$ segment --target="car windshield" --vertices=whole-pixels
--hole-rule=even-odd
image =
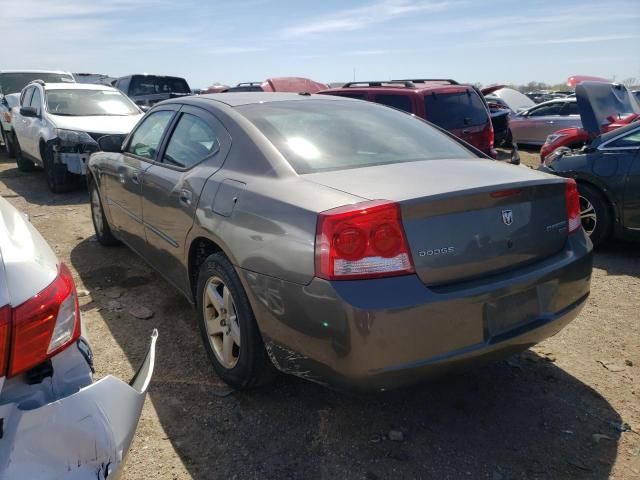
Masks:
[[[74,83],[74,79],[71,75],[62,73],[25,72],[23,73],[0,73],[0,93],[6,95],[19,92],[29,83],[35,80],[42,80],[46,83],[61,83],[63,82]]]
[[[68,89],[47,90],[46,95],[47,112],[54,115],[73,116],[121,116],[136,115],[140,113],[139,109],[125,96],[121,92],[114,90]]]
[[[176,77],[156,76],[150,75],[148,76],[136,76],[132,77],[129,94],[133,96],[178,93],[179,94],[191,94],[190,89],[187,83],[183,78]]]
[[[236,108],[248,119],[270,140],[299,174],[423,160],[477,157],[473,153],[441,131],[410,115],[387,107],[371,103],[352,101],[299,100],[245,105]]]
[[[447,130],[460,129],[471,126],[476,126],[485,124],[488,120],[488,114],[484,104],[479,96],[473,91],[468,90],[464,92],[450,93],[441,93],[429,94],[425,96],[425,100],[426,116],[427,120]]]

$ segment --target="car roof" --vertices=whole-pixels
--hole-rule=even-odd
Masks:
[[[198,103],[202,101],[214,101],[222,103],[232,107],[253,104],[260,104],[287,101],[294,101],[314,99],[316,100],[357,101],[343,97],[300,93],[274,92],[228,92],[185,97],[180,99],[180,103]]]
[[[60,74],[64,74],[73,75],[69,72],[60,70],[47,70],[27,69],[22,69],[18,70],[0,70],[0,74],[7,73],[47,73]]]
[[[465,84],[453,84],[446,80],[434,80],[425,82],[409,81],[403,86],[402,81],[384,82],[386,81],[376,82],[351,82],[351,85],[342,87],[324,90],[323,93],[329,94],[334,92],[363,91],[376,91],[388,93],[409,92],[416,93],[440,91],[441,92],[456,92],[467,91],[473,87]],[[371,85],[371,83],[378,83],[381,85]],[[362,83],[362,85],[357,84]]]
[[[63,89],[68,90],[74,89],[75,90],[97,90],[120,91],[113,87],[105,85],[98,84],[82,83],[44,83],[44,90],[59,90]],[[30,86],[33,82],[29,84]]]

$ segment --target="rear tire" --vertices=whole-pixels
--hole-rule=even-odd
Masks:
[[[589,236],[594,246],[600,245],[610,236],[612,228],[612,217],[608,202],[602,193],[595,188],[589,185],[579,183],[578,188],[580,204],[580,210],[582,226]]]
[[[59,163],[55,163],[53,152],[50,146],[41,147],[41,153],[46,177],[49,188],[53,193],[66,193],[72,190],[74,183],[74,177],[67,169],[66,165]]]
[[[8,135],[3,129],[2,131],[2,139],[5,145],[5,149],[7,154],[9,158],[15,158],[16,156],[16,151],[15,147],[14,142],[10,133]]]
[[[247,389],[270,382],[277,372],[268,356],[252,310],[246,294],[234,267],[222,252],[209,255],[200,268],[197,286],[197,298],[198,322],[205,348],[215,371],[224,382],[238,390]]]
[[[29,172],[35,170],[36,168],[35,164],[31,161],[25,158],[24,157],[18,142],[14,143],[14,150],[16,161],[17,166],[20,171],[25,172]]]
[[[119,245],[120,242],[113,234],[105,214],[99,192],[95,182],[91,181],[89,185],[90,202],[91,210],[91,216],[97,240],[102,246],[112,246]]]

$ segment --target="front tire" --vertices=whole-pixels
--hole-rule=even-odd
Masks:
[[[612,227],[612,217],[608,203],[602,193],[592,186],[583,184],[578,184],[580,207],[581,222],[583,227],[594,245],[597,246],[601,244],[610,236]]]
[[[120,244],[120,242],[113,234],[105,214],[98,189],[93,180],[89,186],[90,201],[91,207],[91,216],[97,239],[102,246],[114,246]]]
[[[54,162],[54,158],[53,151],[50,146],[41,148],[41,153],[46,177],[49,188],[53,193],[66,193],[72,190],[74,183],[74,177],[67,169],[66,165]]]
[[[200,267],[197,286],[197,297],[198,321],[204,345],[213,367],[220,378],[235,389],[242,390],[267,383],[273,379],[276,371],[268,356],[252,310],[241,282],[232,264],[221,252],[209,256]]]
[[[11,138],[11,134],[6,132],[2,129],[2,139],[5,145],[5,150],[9,158],[15,158],[16,156],[16,150],[13,139]]]

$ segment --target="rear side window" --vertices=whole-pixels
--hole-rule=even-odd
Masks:
[[[406,95],[396,95],[391,94],[387,95],[377,95],[374,97],[374,101],[381,104],[399,109],[409,113],[413,113],[412,103],[410,97]]]
[[[140,125],[134,133],[126,151],[137,156],[152,160],[155,159],[162,136],[173,116],[174,112],[170,111],[157,111],[145,117]]]
[[[560,115],[579,115],[579,110],[577,102],[566,102],[564,106],[562,108],[560,112]]]
[[[489,119],[488,113],[484,104],[478,95],[472,90],[468,90],[464,92],[446,93],[437,93],[427,94],[425,97],[426,119],[446,130],[459,129],[471,126],[476,126],[485,124]]]
[[[401,112],[374,103],[316,99],[310,100],[267,102],[236,107],[238,111],[251,121],[280,152],[299,174],[311,173],[328,170],[337,170],[394,163],[456,158],[460,159],[477,157],[473,153],[448,136],[421,120]]]
[[[534,117],[554,115],[559,115],[564,103],[559,102],[555,102],[550,104],[541,106],[530,110],[529,115],[527,116]]]
[[[353,93],[349,92],[351,93],[331,93],[331,95],[334,95],[344,97],[361,100],[366,100],[366,97],[367,98],[365,93]]]
[[[166,149],[163,158],[164,163],[182,168],[190,168],[203,160],[214,152],[217,147],[217,136],[211,127],[205,122],[196,116],[190,114],[184,113],[179,120]]]

